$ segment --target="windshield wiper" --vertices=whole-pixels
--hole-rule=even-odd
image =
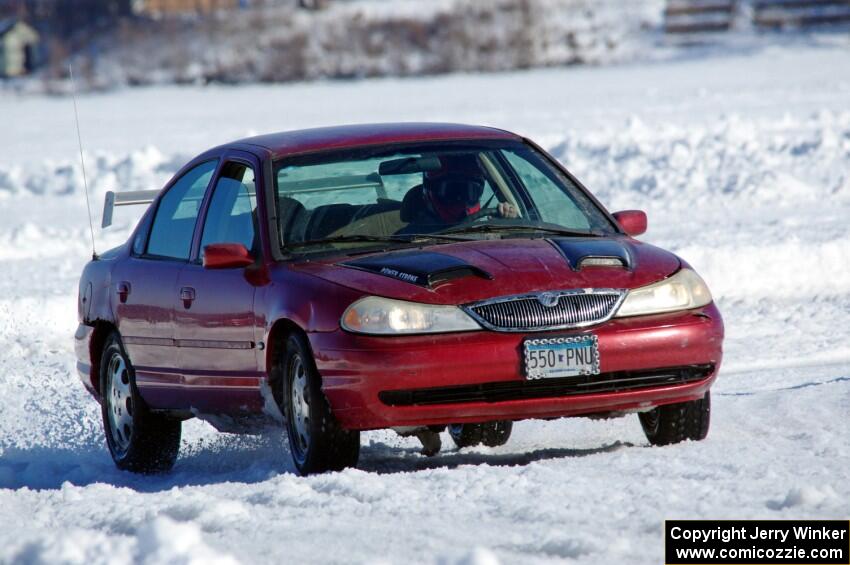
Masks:
[[[501,225],[484,223],[457,227],[439,232],[439,234],[453,234],[483,232],[522,231],[526,232],[530,231],[534,231],[574,237],[599,237],[604,235],[596,231],[590,230],[575,230],[554,226],[547,226],[531,224],[511,224]]]
[[[299,242],[294,242],[286,245],[287,248],[297,248],[318,245],[338,243],[361,242],[396,243],[416,243],[422,241],[444,240],[445,241],[468,241],[468,238],[449,235],[431,234],[419,234],[393,235],[383,236],[359,234],[357,235],[344,235],[310,240]]]

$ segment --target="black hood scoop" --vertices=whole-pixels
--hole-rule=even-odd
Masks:
[[[634,270],[634,260],[628,247],[622,243],[614,240],[601,238],[553,238],[549,240],[564,257],[574,271],[579,271],[585,266],[604,266],[624,268],[630,270]]]
[[[475,276],[489,280],[493,278],[491,274],[456,257],[433,252],[417,251],[406,251],[366,257],[341,263],[340,265],[365,271],[370,272],[425,287],[432,287],[450,280],[471,276]]]

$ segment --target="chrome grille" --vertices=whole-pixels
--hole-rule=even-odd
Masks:
[[[533,331],[582,327],[603,322],[611,318],[625,295],[624,291],[613,289],[591,289],[548,292],[502,298],[485,301],[466,306],[465,310],[484,326],[490,329],[501,331]]]

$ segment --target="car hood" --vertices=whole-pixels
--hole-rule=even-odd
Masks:
[[[605,288],[630,289],[646,285],[669,276],[681,267],[679,259],[671,253],[627,237],[618,236],[603,238],[553,238],[478,240],[389,251],[343,258],[337,257],[291,264],[291,268],[367,294],[434,304],[462,304],[495,297],[535,292],[584,288]],[[606,259],[622,265],[614,266],[581,266],[581,261],[589,257]]]

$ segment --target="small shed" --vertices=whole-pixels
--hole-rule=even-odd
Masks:
[[[39,33],[30,25],[16,18],[0,20],[0,78],[21,76],[29,73],[37,66],[40,37]]]

